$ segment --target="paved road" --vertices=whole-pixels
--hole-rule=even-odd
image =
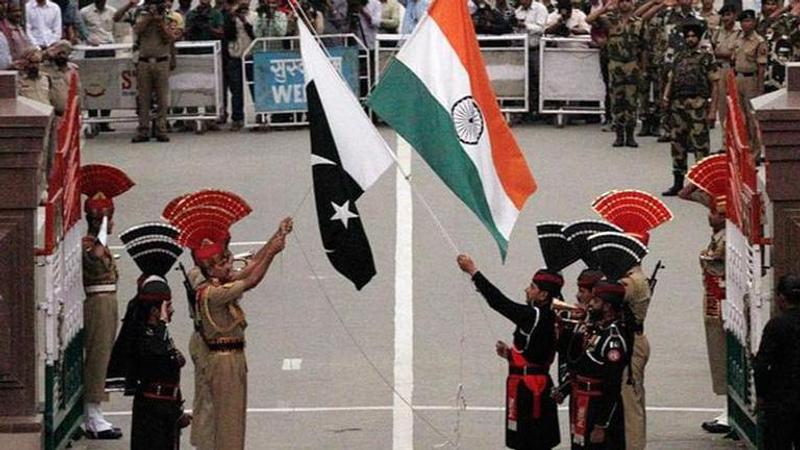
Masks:
[[[117,232],[142,221],[156,219],[165,203],[176,195],[207,186],[236,191],[250,202],[255,212],[232,230],[237,252],[256,247],[247,242],[266,240],[282,215],[295,215],[295,232],[284,254],[276,260],[263,284],[245,296],[243,304],[248,316],[248,347],[249,381],[248,448],[365,449],[413,448],[426,449],[458,445],[465,449],[502,449],[504,362],[492,354],[495,340],[510,339],[512,326],[487,308],[455,265],[455,253],[417,197],[413,203],[413,284],[401,283],[413,298],[413,339],[395,340],[395,301],[395,270],[409,267],[396,261],[395,173],[387,173],[358,203],[375,254],[378,276],[359,293],[333,271],[322,252],[310,188],[307,130],[260,133],[173,134],[171,144],[128,144],[131,135],[119,132],[87,141],[83,162],[107,162],[123,168],[138,184],[117,201]],[[508,294],[520,300],[532,272],[543,265],[535,233],[535,223],[547,220],[567,221],[594,216],[589,205],[596,196],[611,188],[635,188],[658,193],[671,181],[668,146],[647,138],[640,149],[612,149],[612,136],[593,125],[577,125],[559,129],[546,125],[527,125],[513,129],[541,187],[522,212],[513,235],[506,264],[502,266],[495,244],[474,216],[449,193],[418,157],[413,160],[412,187],[432,208],[458,248],[472,255],[483,272]],[[653,351],[646,378],[650,449],[697,449],[736,448],[734,443],[703,433],[698,424],[717,415],[724,401],[711,393],[701,316],[701,286],[696,254],[710,237],[702,207],[669,199],[676,220],[653,232],[645,270],[650,270],[658,258],[666,262],[646,326]],[[395,355],[409,357],[413,386],[414,419],[409,423],[402,422],[407,406],[393,401]],[[126,254],[120,260],[120,302],[132,297],[137,271]],[[184,304],[179,300],[172,329],[177,344],[186,351],[190,327]],[[130,423],[130,399],[116,395],[106,409],[127,434]],[[193,398],[191,364],[183,372],[185,397]],[[127,441],[87,445],[90,449],[126,448]],[[180,278],[174,273],[170,282],[180,299]],[[579,270],[577,265],[564,273],[567,280],[574,280]],[[562,440],[568,441],[566,418],[562,411]],[[467,409],[459,411],[459,385]],[[393,146],[393,132],[382,130]],[[575,294],[569,285],[564,295]],[[190,448],[187,437],[181,447]]]

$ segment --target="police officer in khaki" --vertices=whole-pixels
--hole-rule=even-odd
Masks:
[[[172,61],[172,49],[174,45],[174,35],[171,30],[167,16],[168,12],[164,0],[150,0],[137,11],[135,23],[133,28],[135,35],[135,47],[138,52],[136,57],[137,83],[138,94],[137,101],[139,124],[136,136],[132,139],[133,143],[148,142],[150,136],[151,106],[154,93],[155,95],[156,117],[154,134],[157,141],[162,142],[168,142],[166,116],[169,98],[169,78]]]
[[[60,116],[64,114],[68,100],[70,83],[74,77],[78,83],[77,70],[77,66],[69,61],[69,56],[72,51],[72,46],[70,42],[66,40],[60,40],[49,47],[45,52],[45,58],[47,62],[41,67],[50,79],[50,102],[54,108],[56,115]],[[76,91],[80,93],[80,85]]]
[[[44,104],[50,104],[50,80],[48,76],[41,71],[40,67],[42,60],[42,55],[40,50],[35,47],[31,47],[23,53],[22,59],[18,63],[19,72],[18,81],[18,92],[20,96],[34,100]]]
[[[279,228],[245,268],[237,272],[232,271],[232,254],[227,250],[226,233],[204,236],[190,222],[181,232],[192,236],[193,242],[186,243],[192,250],[192,255],[205,279],[198,287],[196,313],[200,319],[201,335],[208,349],[205,356],[204,381],[208,385],[213,411],[212,430],[202,433],[204,438],[210,438],[212,442],[199,442],[202,448],[221,450],[245,449],[247,389],[247,366],[244,352],[246,323],[245,314],[240,305],[243,294],[258,285],[264,277],[273,259],[285,246],[286,236],[291,232],[293,224],[292,219],[287,217],[281,221]]]
[[[757,135],[757,129],[753,112],[750,103],[751,99],[762,94],[764,86],[764,77],[767,60],[767,48],[765,39],[756,33],[755,29],[756,25],[755,14],[754,10],[744,10],[739,14],[738,19],[740,21],[741,31],[736,42],[733,57],[734,70],[736,74],[736,83],[741,106],[746,115],[751,152],[756,158],[760,153],[760,142]]]
[[[718,110],[718,114],[721,126],[724,127],[727,117],[727,105],[726,101],[727,91],[727,82],[728,74],[732,69],[731,64],[733,53],[740,30],[736,20],[736,13],[735,6],[731,4],[726,4],[719,10],[720,20],[720,25],[712,34],[712,43],[715,57],[719,66],[720,79],[718,83],[718,93],[720,101]]]

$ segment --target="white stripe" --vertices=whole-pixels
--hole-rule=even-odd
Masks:
[[[472,94],[469,74],[436,22],[428,16],[424,19],[425,23],[420,25],[413,38],[408,41],[397,55],[397,59],[407,66],[425,85],[433,97],[449,112],[457,101]],[[488,129],[484,128],[483,134],[476,145],[460,144],[478,170],[482,185],[495,226],[508,241],[519,211],[506,194],[498,177],[493,161]]]
[[[412,265],[413,257],[412,245],[413,233],[413,206],[409,184],[400,169],[411,175],[411,146],[397,134],[397,151],[398,167],[396,177],[396,241],[395,264],[395,309],[394,326],[395,330],[394,343],[394,384],[396,392],[393,397],[393,450],[413,449],[413,427],[414,423],[413,412],[402,399],[412,404],[414,383],[413,362],[413,275]]]
[[[353,406],[351,407],[297,407],[293,408],[289,407],[279,408],[248,408],[247,413],[308,413],[331,412],[350,412],[389,411],[395,408],[392,406]],[[659,407],[655,406],[645,408],[650,412],[662,412],[671,413],[675,412],[694,413],[719,413],[725,410],[721,408],[683,407]],[[506,409],[502,406],[467,406],[464,410],[470,412],[500,412]],[[454,406],[415,406],[413,410],[420,411],[454,411],[462,408]],[[104,416],[130,416],[132,411],[113,411],[111,412],[104,412]],[[567,411],[568,407],[562,406],[558,408],[561,411]],[[187,413],[191,413],[191,410],[186,410]]]
[[[339,156],[342,166],[365,192],[393,163],[388,146],[362,108],[359,102],[346,83],[336,71],[302,21],[298,21],[302,56],[306,84],[313,80],[320,98]]]

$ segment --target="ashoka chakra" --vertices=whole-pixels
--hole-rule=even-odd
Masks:
[[[459,140],[463,143],[471,145],[477,144],[484,130],[484,122],[483,117],[479,108],[472,96],[467,96],[455,102],[451,110],[451,114]]]

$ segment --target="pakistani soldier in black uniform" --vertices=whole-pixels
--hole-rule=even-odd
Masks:
[[[509,362],[509,373],[506,383],[506,446],[515,449],[550,449],[560,444],[560,437],[556,404],[550,394],[554,386],[549,372],[556,353],[556,318],[552,308],[552,300],[562,298],[561,291],[564,281],[559,271],[579,258],[560,232],[564,225],[559,223],[544,223],[537,226],[543,253],[548,268],[537,270],[529,286],[525,289],[526,303],[522,304],[510,300],[483,275],[469,256],[459,254],[457,261],[460,268],[471,276],[478,291],[483,295],[490,307],[515,324],[513,346],[501,341],[496,342],[496,353]]]
[[[777,305],[781,314],[769,320],[764,329],[759,348],[753,365],[758,409],[764,415],[764,450],[800,450],[800,344],[800,277],[793,275],[784,275],[779,281],[777,288]]]

